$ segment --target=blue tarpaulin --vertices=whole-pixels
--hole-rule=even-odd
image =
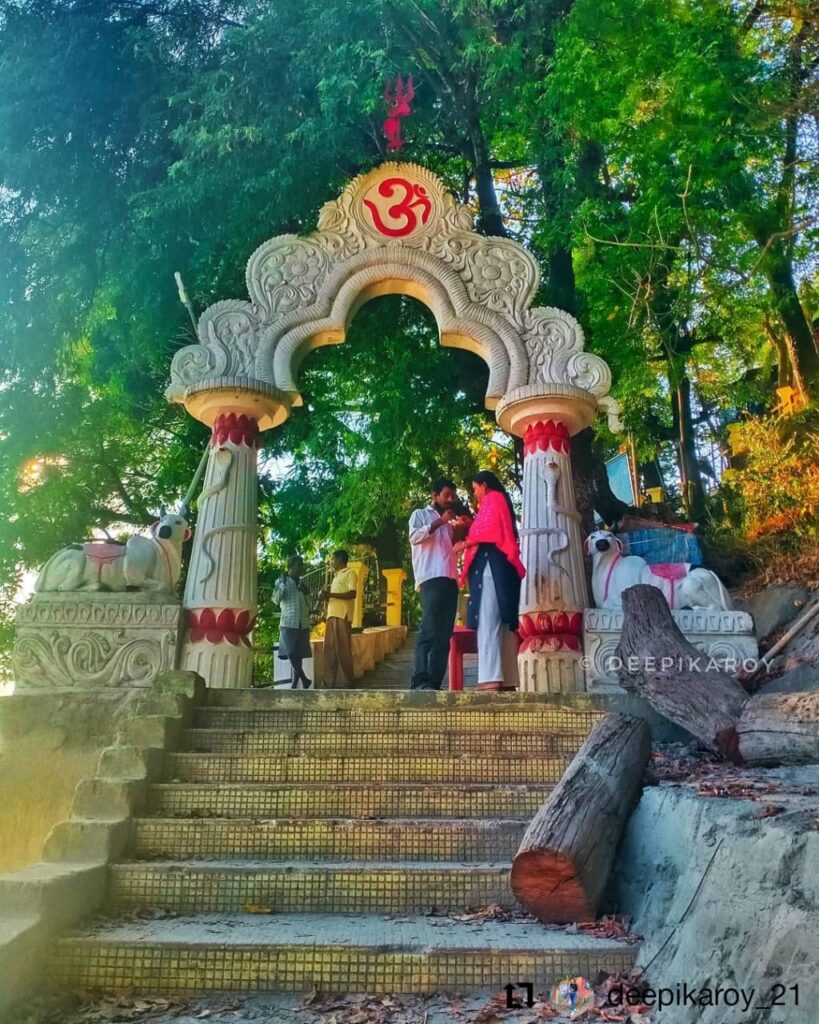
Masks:
[[[606,466],[610,487],[615,496],[627,504],[633,506],[637,504],[637,497],[634,493],[628,455],[623,453],[607,462]]]
[[[624,554],[640,555],[649,564],[680,562],[692,563],[699,565],[703,564],[702,552],[698,541],[694,534],[686,531],[667,528],[653,528],[649,529],[625,532],[618,534],[618,538],[623,542]]]

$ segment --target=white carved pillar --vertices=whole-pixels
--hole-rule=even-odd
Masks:
[[[537,388],[521,388],[518,397],[510,396],[498,406],[498,420],[503,427],[523,439],[525,450],[521,550],[527,573],[521,588],[519,670],[521,691],[551,693],[572,693],[585,691],[582,657],[583,610],[588,604],[579,513],[576,508],[570,460],[570,436],[588,424],[592,415],[591,402],[579,393],[569,401],[564,397],[537,395]]]
[[[257,611],[258,507],[257,455],[260,429],[277,425],[286,418],[288,405],[274,389],[267,386],[265,394],[257,390],[220,388],[188,392],[185,403],[188,412],[212,427],[209,458],[199,499],[192,554],[184,592],[185,624],[181,667],[200,673],[210,688],[249,688],[253,679],[252,632]]]
[[[250,687],[253,667],[252,632],[257,610],[257,466],[258,424],[255,418],[233,413],[219,413],[213,423],[210,453],[199,503],[197,525],[185,590],[186,627],[183,668],[201,673],[210,686],[222,688]]]

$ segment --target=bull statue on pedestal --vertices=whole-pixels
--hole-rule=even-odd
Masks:
[[[650,566],[641,556],[623,555],[623,543],[609,531],[599,530],[590,534],[585,542],[586,552],[592,556],[592,591],[597,608],[623,607],[622,595],[624,590],[637,584],[648,584],[660,590],[671,609],[698,608],[732,610],[733,606],[729,594],[720,580],[712,571],[686,563],[670,563]]]
[[[164,507],[160,510],[159,519],[150,527],[149,536],[134,535],[124,543],[94,540],[62,549],[50,558],[41,571],[35,584],[35,592],[112,591],[136,590],[173,593],[180,577],[182,543],[191,536],[186,517],[187,511],[184,505],[178,514],[167,513]]]

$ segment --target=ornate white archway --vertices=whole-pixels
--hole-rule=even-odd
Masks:
[[[197,343],[179,350],[173,359],[167,397],[213,428],[214,433],[185,598],[191,629],[185,664],[200,671],[212,685],[249,686],[252,660],[249,638],[256,606],[256,438],[259,431],[280,425],[301,402],[297,381],[301,362],[314,347],[344,342],[349,323],[362,303],[383,294],[406,294],[421,300],[435,316],[442,344],[476,352],[490,367],[486,403],[504,429],[525,439],[523,554],[529,571],[522,596],[523,686],[532,689],[575,689],[583,687],[578,662],[581,613],[587,602],[578,524],[568,462],[568,438],[591,423],[600,409],[617,428],[617,406],[608,395],[611,379],[606,363],[584,350],[581,326],[565,311],[531,306],[540,281],[535,259],[515,241],[476,234],[470,209],[456,202],[436,176],[417,164],[389,163],[351,181],[338,198],[322,208],[317,230],[308,236],[278,235],[259,247],[247,263],[248,300],[218,301],[200,316]]]

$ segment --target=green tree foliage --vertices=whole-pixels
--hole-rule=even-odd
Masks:
[[[690,513],[700,515],[705,495],[693,439],[700,423],[771,391],[771,375],[816,393],[817,140],[815,122],[819,33],[809,0],[783,5],[755,0],[330,0],[0,0],[0,496],[0,576],[7,601],[26,569],[97,525],[113,530],[148,522],[158,506],[184,494],[207,436],[205,429],[161,397],[173,351],[191,340],[191,326],[177,298],[172,272],[181,270],[196,309],[242,293],[247,255],[274,233],[311,230],[320,207],[352,176],[384,160],[382,87],[389,74],[414,72],[418,91],[403,157],[426,163],[473,209],[487,234],[511,233],[535,252],[543,270],[542,300],[577,312],[592,347],[607,359],[641,455],[651,462],[661,442],[676,444]],[[314,353],[302,369],[305,405],[282,430],[265,436],[264,461],[280,482],[262,479],[261,513],[273,536],[271,556],[332,540],[370,539],[393,559],[407,508],[439,468],[462,479],[489,457],[508,472],[513,462],[481,408],[485,370],[465,353],[440,351],[429,318],[414,302],[395,299],[376,302],[358,314],[346,346]],[[577,468],[608,515],[590,437],[576,447]],[[613,442],[601,428],[596,453]]]

